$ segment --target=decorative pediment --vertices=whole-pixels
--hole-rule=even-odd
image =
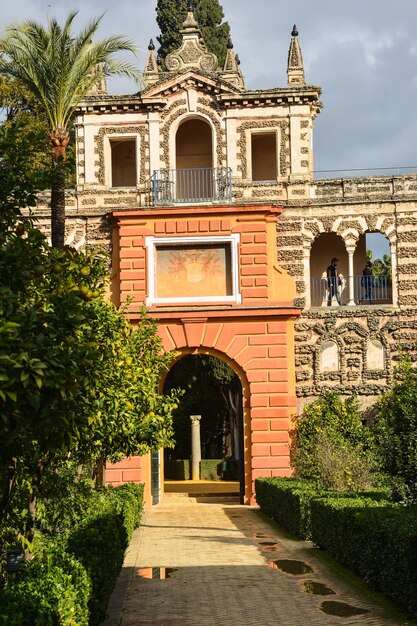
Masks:
[[[185,71],[191,68],[196,68],[209,73],[218,71],[218,58],[212,53],[208,52],[202,37],[201,33],[190,6],[187,17],[183,25],[183,29],[180,31],[182,35],[182,43],[180,48],[168,54],[165,60],[165,65],[169,72],[174,73]]]
[[[220,78],[219,76],[213,79],[194,70],[194,69],[190,69],[181,74],[170,75],[167,73],[163,74],[165,79],[151,86],[140,94],[147,99],[152,98],[166,98],[171,94],[183,90],[193,89],[206,94],[220,94],[229,95],[238,94],[242,91],[239,87]]]

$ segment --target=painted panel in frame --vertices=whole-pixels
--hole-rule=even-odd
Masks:
[[[231,296],[233,292],[231,257],[231,247],[229,243],[214,244],[156,245],[156,265],[155,269],[156,283],[156,298],[218,297]]]

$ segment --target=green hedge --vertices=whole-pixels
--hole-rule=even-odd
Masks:
[[[303,479],[291,478],[260,478],[255,480],[256,499],[262,511],[291,533],[305,539],[310,539],[312,535],[311,520],[311,511],[312,501],[329,495],[329,491],[319,486],[316,482]],[[384,489],[375,489],[375,490],[359,493],[375,501],[386,500],[388,491]],[[331,492],[334,498],[340,498],[357,499],[358,492],[340,493]]]
[[[366,498],[349,499],[333,498],[329,497],[312,502],[312,532],[314,544],[325,550],[340,562],[363,577],[373,587],[391,596],[394,601],[410,613],[413,617],[417,617],[417,507],[400,507],[381,501],[377,502]]]
[[[202,480],[220,480],[222,477],[222,472],[221,467],[223,460],[221,459],[202,459],[200,465],[200,475]]]
[[[89,622],[88,600],[91,592],[91,586],[87,573],[81,564],[71,555],[62,550],[52,547],[51,551],[42,558],[34,560],[26,564],[22,573],[23,580],[10,586],[0,590],[0,626],[51,626],[60,625],[71,626],[75,624],[79,626],[88,626]]]
[[[84,626],[98,624],[104,619],[108,600],[123,562],[124,552],[134,529],[139,523],[142,508],[143,486],[130,484],[115,488],[103,489],[94,499],[96,508],[93,517],[90,509],[87,519],[78,524],[64,541],[58,546],[52,541],[46,543],[42,551],[23,567],[21,580],[0,590],[0,626]]]
[[[190,480],[191,477],[190,462],[187,458],[180,460],[166,460],[164,466],[165,479],[178,480]],[[220,480],[222,477],[221,465],[223,461],[222,459],[202,459],[200,465],[200,476],[202,480]]]
[[[255,480],[256,500],[262,511],[285,529],[293,534],[306,539],[311,537],[310,510],[311,499],[323,496],[327,493],[325,489],[319,487],[315,482],[290,478],[260,478]]]
[[[190,461],[187,459],[180,460],[169,460],[165,461],[164,466],[164,474],[166,479],[177,480],[190,480]]]

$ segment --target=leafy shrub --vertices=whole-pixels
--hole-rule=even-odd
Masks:
[[[334,393],[326,393],[317,400],[305,407],[302,415],[297,417],[291,453],[293,465],[299,477],[317,481],[325,488],[342,491],[353,491],[369,488],[373,483],[373,476],[375,469],[375,459],[372,450],[373,437],[370,429],[362,424],[359,406],[354,396],[344,400]]]
[[[312,526],[312,536],[314,543],[361,576],[372,586],[390,595],[394,601],[408,611],[413,617],[417,617],[417,507],[398,507],[382,500],[378,501],[368,498],[329,498],[315,499],[311,504]]]
[[[133,533],[134,529],[138,527],[140,523],[142,511],[143,491],[143,485],[132,483],[128,483],[115,488],[109,487],[107,490],[107,496],[111,501],[116,512],[119,516],[119,520],[121,525],[121,538],[123,547],[127,548]]]
[[[22,580],[0,591],[0,626],[7,626],[62,626],[87,626],[89,614],[88,603],[91,587],[89,579],[83,566],[72,556],[53,547],[50,554],[40,560],[36,558],[25,566]]]
[[[329,438],[328,432],[318,433],[316,444],[317,465],[320,482],[326,487],[331,490],[340,491],[355,491],[365,489],[372,485],[374,478],[371,465],[361,445],[354,445],[338,437]]]
[[[124,547],[120,531],[119,521],[114,512],[101,512],[97,517],[75,530],[68,539],[68,551],[73,554],[85,567],[92,586],[92,593],[88,603],[91,615],[90,624],[97,624],[104,619],[108,600],[123,562]]]
[[[417,504],[417,371],[408,359],[404,359],[396,371],[396,381],[392,389],[383,395],[377,409],[378,418],[375,429],[379,455],[383,470],[394,478],[394,494],[397,499],[407,504]]]
[[[79,524],[95,514],[97,510],[97,500],[101,500],[100,490],[95,489],[92,477],[92,469],[88,467],[79,468],[78,463],[67,462],[58,468],[55,467],[45,472],[42,483],[42,492],[37,503],[37,526],[43,535],[65,538]]]
[[[95,490],[86,506],[85,518],[78,523],[66,537],[61,537],[59,544],[46,537],[31,562],[24,564],[22,580],[0,591],[0,626],[83,626],[99,624],[105,617],[107,603],[123,561],[124,551],[135,527],[139,524],[142,506],[143,485],[129,484],[114,488]]]

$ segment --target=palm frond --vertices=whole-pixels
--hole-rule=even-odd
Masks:
[[[93,38],[102,20],[103,15],[94,19],[76,36],[72,35],[73,24],[78,12],[72,10],[62,27],[55,19],[49,20],[46,28],[36,22],[28,21],[20,25],[12,25],[6,28],[0,39],[0,74],[12,77],[21,83],[31,92],[44,110],[53,128],[66,128],[79,102],[103,76],[122,75],[141,83],[141,74],[136,67],[127,61],[117,59],[113,56],[120,52],[136,53],[136,47],[132,41],[123,36],[113,36],[93,42]]]

